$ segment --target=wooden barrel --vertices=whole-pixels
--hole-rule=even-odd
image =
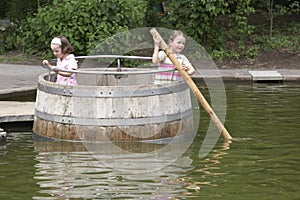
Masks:
[[[48,80],[48,74],[39,75],[35,111],[35,115],[33,131],[36,135],[54,139],[63,140],[102,141],[108,140],[115,141],[124,141],[147,140],[159,139],[172,137],[191,132],[193,126],[191,102],[189,89],[184,81],[179,81],[161,85],[151,83],[143,85],[119,86],[121,85],[93,86],[87,85],[69,86],[57,84]]]

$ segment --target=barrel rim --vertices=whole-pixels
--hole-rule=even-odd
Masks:
[[[41,91],[50,94],[66,96],[79,97],[91,97],[95,98],[99,97],[103,98],[104,97],[116,98],[123,97],[140,97],[160,95],[165,95],[169,94],[183,91],[188,89],[186,82],[180,81],[172,82],[172,84],[148,84],[140,86],[130,85],[132,86],[92,86],[88,85],[88,86],[83,85],[77,86],[71,86],[63,85],[43,80],[43,77],[40,77],[37,86],[38,91]]]
[[[97,85],[68,85],[58,84],[54,82],[47,80],[46,81],[46,77],[50,77],[49,76],[54,73],[42,73],[38,78],[38,84],[41,84],[49,86],[56,88],[67,88],[85,89],[106,88],[109,90],[113,88],[114,89],[118,89],[129,88],[136,89],[138,85],[132,85],[114,86],[109,86],[101,85],[103,86]],[[172,81],[161,84],[149,83],[141,86],[145,87],[152,88],[169,87],[176,86],[184,84],[187,85],[185,81],[183,80],[179,80],[177,81]]]

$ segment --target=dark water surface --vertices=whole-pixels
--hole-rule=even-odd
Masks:
[[[227,113],[225,126],[238,141],[226,142],[220,137],[213,149],[205,158],[199,158],[199,152],[208,124],[208,117],[201,111],[200,129],[192,144],[178,160],[160,170],[143,173],[137,173],[131,170],[125,171],[119,171],[110,167],[110,163],[119,163],[115,160],[109,160],[109,153],[101,155],[108,165],[101,163],[88,151],[82,143],[40,141],[32,139],[31,124],[11,124],[5,127],[8,132],[7,142],[0,143],[0,199],[223,199],[299,199],[300,193],[300,174],[299,170],[300,140],[300,85],[264,84],[256,84],[252,85],[226,85],[227,103]],[[150,158],[140,157],[140,153],[152,152],[165,146],[161,144],[121,143],[115,145],[133,153],[131,158],[127,158],[129,168],[134,169],[134,162],[130,163],[130,159],[141,162],[147,165],[159,165],[165,160],[151,160]],[[110,145],[102,144],[102,148],[109,152]],[[172,156],[173,150],[164,156]]]

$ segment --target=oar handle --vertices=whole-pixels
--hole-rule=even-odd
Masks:
[[[205,110],[210,116],[212,121],[213,121],[220,132],[225,139],[232,139],[231,135],[228,132],[219,119],[198,88],[192,79],[188,74],[183,68],[183,66],[182,66],[171,52],[168,46],[160,35],[154,27],[150,31],[153,37],[157,38],[160,42],[160,45],[162,49],[166,54],[171,61],[173,63],[180,74],[184,79],[192,91],[195,95],[202,106]]]

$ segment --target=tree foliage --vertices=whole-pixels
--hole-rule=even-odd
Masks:
[[[22,24],[20,36],[20,43],[25,51],[32,53],[38,53],[38,51],[49,51],[49,43],[54,36],[63,35],[69,38],[77,54],[86,54],[93,49],[96,45],[106,38],[118,32],[143,25],[145,9],[146,7],[142,0],[139,3],[134,0],[109,0],[111,1],[97,0],[82,1],[72,0],[59,1],[55,0],[53,4],[39,9],[37,14],[33,17],[29,17]]]
[[[226,43],[228,39],[233,40],[243,46],[246,39],[253,31],[253,26],[248,24],[247,17],[254,12],[254,8],[250,6],[250,0],[184,0],[180,1],[174,0],[168,0],[166,3],[167,14],[161,18],[160,25],[173,29],[178,29],[182,30],[205,47],[208,51],[213,52],[224,51],[226,48]]]
[[[267,1],[261,0],[252,0],[251,4],[256,7],[256,13],[260,14],[266,19],[269,21],[269,35],[272,36],[273,32],[274,23],[276,23],[276,22],[275,18],[280,16],[298,14],[300,13],[300,1],[290,0],[276,0],[278,1],[271,0]]]
[[[199,43],[203,45],[213,58],[218,59],[225,57],[239,58],[243,56],[252,58],[256,56],[262,45],[280,44],[283,40],[286,46],[291,43],[287,41],[295,41],[293,34],[299,26],[295,23],[291,27],[287,26],[289,31],[289,38],[281,37],[276,39],[278,16],[294,14],[299,17],[300,8],[299,0],[216,0],[169,0],[165,1],[151,0],[144,1],[130,0],[91,0],[87,1],[73,0],[28,0],[22,5],[20,0],[3,0],[0,4],[7,7],[1,9],[1,17],[5,16],[13,22],[10,26],[0,26],[0,52],[16,49],[21,49],[30,54],[42,54],[49,53],[49,42],[55,35],[65,35],[75,48],[76,54],[87,54],[100,42],[117,33],[131,28],[142,27],[162,27],[172,29],[179,29]],[[269,30],[263,26],[259,27],[255,24],[250,24],[248,20],[253,15],[263,16],[269,23]],[[162,6],[161,2],[165,3],[166,12],[162,12]],[[261,41],[258,37],[265,38]],[[270,34],[266,36],[266,30]]]
[[[15,22],[15,23],[20,21],[24,19],[29,15],[33,14],[37,11],[38,7],[51,4],[53,0],[25,0],[27,1],[19,0],[1,0],[0,3],[0,18],[5,18]]]

